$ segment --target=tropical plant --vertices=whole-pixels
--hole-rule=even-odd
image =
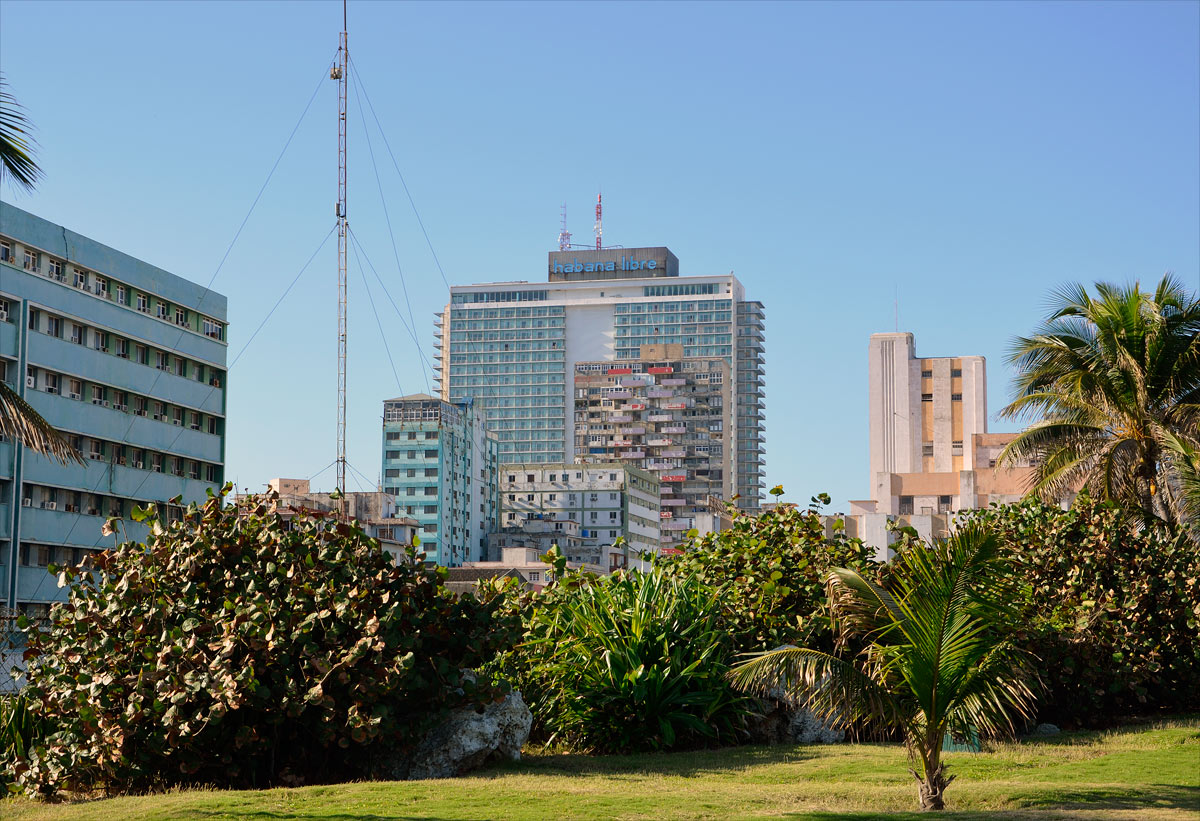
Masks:
[[[864,648],[856,658],[809,648],[784,648],[762,653],[737,666],[731,675],[736,687],[763,694],[780,688],[833,726],[871,725],[901,732],[913,761],[921,809],[943,809],[945,790],[953,779],[941,757],[946,733],[999,733],[1012,730],[1012,716],[1029,716],[1033,703],[1029,657],[1005,635],[1014,583],[995,536],[979,526],[968,526],[935,546],[920,545],[898,554],[883,580],[872,581],[853,569],[835,568],[828,578],[830,608],[843,643],[856,639]]]
[[[1097,282],[1095,297],[1082,285],[1070,285],[1057,292],[1051,314],[1034,335],[1016,339],[1009,361],[1016,367],[1016,398],[1000,413],[1009,418],[1035,421],[1005,448],[1001,458],[1011,463],[1030,459],[1036,469],[1030,493],[1051,502],[1085,487],[1097,498],[1114,500],[1146,521],[1176,524],[1184,511],[1180,497],[1175,442],[1195,448],[1200,441],[1200,302],[1174,276],[1166,275],[1151,294],[1143,291],[1137,283],[1124,287]]]
[[[1014,640],[1048,662],[1041,671],[1045,687],[1039,698],[1039,717],[1065,727],[1104,727],[1124,716],[1159,711],[1200,710],[1200,553],[1190,533],[1142,527],[1111,502],[1096,501],[1083,494],[1067,510],[1035,500],[960,514],[966,519],[988,527],[997,534],[1021,584],[1014,602],[1019,618]]]
[[[787,643],[832,650],[834,638],[825,614],[825,580],[831,567],[870,568],[876,551],[858,539],[847,538],[842,528],[828,535],[819,509],[830,501],[827,494],[818,494],[804,510],[794,504],[781,502],[757,515],[734,510],[730,528],[691,539],[681,554],[658,560],[669,575],[694,576],[720,592],[716,599],[722,631],[728,632],[735,652],[742,653],[774,648]],[[783,488],[778,486],[769,491],[777,499],[782,498]]]
[[[276,510],[277,496],[250,497],[237,506],[223,504],[228,487],[202,505],[189,505],[181,520],[164,525],[154,508],[133,513],[151,531],[146,543],[127,543],[94,556],[94,568],[50,567],[69,594],[66,603],[53,606],[47,630],[29,629],[27,694],[32,712],[55,730],[11,767],[11,776],[26,792],[53,795],[63,790],[122,792],[182,784],[259,785],[367,777],[383,755],[404,755],[450,708],[485,705],[506,693],[507,685],[468,671],[483,665],[518,637],[517,621],[496,614],[501,602],[481,603],[469,595],[455,598],[442,587],[443,571],[426,568],[410,549],[406,562],[394,563],[374,539],[330,514],[300,513],[286,516]]]
[[[46,723],[32,712],[27,695],[21,692],[0,695],[0,796],[7,794],[8,773],[15,762],[25,757],[31,748],[42,740],[47,733]]]
[[[4,89],[6,84],[0,74],[0,180],[10,177],[18,187],[30,192],[42,176],[42,172],[33,156],[33,142],[30,132],[30,125],[21,108],[12,95]]]
[[[600,577],[566,569],[556,548],[548,557],[557,562],[556,582],[525,604],[525,637],[501,668],[518,683],[534,714],[534,738],[582,750],[608,753],[679,748],[734,741],[750,708],[749,701],[734,692],[725,678],[730,654],[728,637],[719,627],[717,592],[694,577],[673,576],[656,567],[645,573],[622,572]]]

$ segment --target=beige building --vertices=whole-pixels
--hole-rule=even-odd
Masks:
[[[870,448],[869,499],[852,502],[846,525],[848,535],[860,537],[884,553],[894,538],[887,528],[889,520],[913,527],[925,538],[945,537],[953,525],[954,511],[983,508],[994,502],[1005,503],[1021,499],[1032,481],[1032,466],[999,467],[999,455],[1016,434],[987,431],[986,360],[980,356],[917,358],[912,333],[884,333],[871,335],[869,346],[869,440]]]

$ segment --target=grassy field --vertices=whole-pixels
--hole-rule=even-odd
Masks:
[[[752,747],[678,754],[594,757],[531,754],[522,762],[451,781],[385,782],[241,792],[196,790],[59,805],[45,805],[24,800],[0,801],[0,816],[9,821],[140,821],[144,819],[333,819],[337,821],[379,821],[383,819],[649,819],[729,819],[746,818],[837,819],[916,818],[916,793],[903,750],[895,745],[838,745],[826,747]],[[941,817],[960,819],[1195,819],[1200,816],[1200,718],[1133,727],[1105,734],[1075,734],[992,746],[981,754],[950,754],[949,761],[958,778],[947,791],[949,811]]]

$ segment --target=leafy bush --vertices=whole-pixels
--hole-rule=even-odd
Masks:
[[[417,563],[394,565],[372,538],[329,515],[312,513],[286,518],[275,512],[274,497],[252,497],[239,507],[223,504],[223,494],[187,508],[182,520],[165,527],[154,510],[134,512],[151,527],[147,544],[127,543],[94,557],[94,569],[51,568],[69,590],[69,601],[53,608],[49,630],[29,632],[29,698],[33,712],[54,724],[56,731],[11,769],[25,791],[52,794],[64,789],[138,790],[180,783],[243,785],[324,781],[368,775],[373,756],[410,746],[449,709],[465,704],[482,705],[502,695],[503,685],[463,673],[485,663],[517,637],[516,621],[497,616],[500,600],[485,604],[469,596],[456,599],[443,591],[441,574]]]
[[[668,575],[693,576],[720,592],[717,597],[721,630],[728,632],[737,653],[760,651],[786,644],[798,644],[817,649],[832,650],[833,636],[825,610],[827,576],[833,566],[865,571],[874,564],[874,550],[858,539],[848,539],[840,529],[828,538],[819,505],[828,503],[829,497],[820,493],[805,510],[789,503],[780,503],[758,515],[735,511],[731,528],[691,540],[683,554],[659,560]],[[777,499],[784,493],[778,486],[770,491]]]
[[[0,793],[5,793],[9,778],[7,771],[11,765],[26,756],[29,750],[46,736],[46,723],[31,711],[27,696],[22,692],[0,695]]]
[[[517,679],[534,715],[533,737],[583,750],[608,753],[692,747],[715,742],[730,743],[735,739],[747,708],[745,700],[733,693],[726,681],[730,644],[720,627],[716,591],[695,578],[666,573],[662,568],[600,577],[565,570],[559,554],[558,582],[525,602],[525,640],[506,660],[505,669]]]
[[[1143,528],[1111,503],[1100,503],[1081,496],[1067,512],[1033,500],[964,514],[971,520],[988,522],[1005,542],[1024,585],[1022,642],[1042,659],[1041,674],[1047,688],[1040,701],[1040,717],[1060,725],[1103,726],[1119,716],[1156,710],[1193,710],[1200,706],[1200,549],[1183,533],[1173,534],[1165,527]]]

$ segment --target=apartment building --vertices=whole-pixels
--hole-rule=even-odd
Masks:
[[[579,528],[581,561],[597,565],[605,564],[606,551],[620,536],[628,544],[630,557],[645,553],[656,554],[660,546],[660,483],[656,475],[623,462],[591,464],[503,464],[500,470],[501,524],[505,530],[521,528],[528,519],[539,519],[550,523],[550,527],[565,533],[573,532],[571,521]]]
[[[452,404],[427,394],[415,394],[384,401],[383,442],[383,491],[396,497],[401,513],[418,521],[421,547],[427,561],[450,567],[487,558],[487,535],[496,529],[498,513],[498,446],[496,436],[486,426],[482,409],[470,400]]]
[[[226,297],[5,203],[0,203],[0,377],[75,445],[87,464],[63,466],[9,441],[0,441],[0,603],[40,616],[61,594],[45,566],[78,563],[92,550],[113,545],[114,536],[102,537],[101,528],[108,516],[128,516],[133,505],[160,504],[170,517],[181,513],[166,502],[179,495],[184,503],[205,499],[206,490],[224,483],[226,384]],[[144,539],[145,527],[126,520],[121,537]]]
[[[912,333],[883,333],[871,335],[868,352],[868,388],[871,498],[852,502],[846,525],[848,535],[859,536],[882,551],[894,540],[886,525],[892,519],[913,527],[925,538],[944,537],[953,527],[953,512],[1020,500],[1032,481],[1033,465],[1000,466],[998,456],[1016,434],[987,432],[986,362],[983,356],[917,357]]]
[[[610,362],[617,364],[639,361],[644,345],[678,345],[685,359],[724,359],[737,401],[730,405],[734,417],[725,443],[733,457],[727,486],[743,508],[757,510],[764,485],[765,365],[763,304],[747,300],[741,282],[731,274],[680,277],[678,259],[666,247],[550,252],[546,282],[527,281],[451,286],[451,299],[436,320],[435,365],[438,371],[436,392],[447,402],[472,398],[484,407],[488,426],[498,434],[502,463],[570,463],[580,456],[574,424],[574,377],[578,363]]]
[[[674,548],[688,531],[697,527],[697,516],[709,512],[709,497],[733,499],[734,458],[732,425],[736,410],[730,365],[722,358],[684,358],[682,344],[642,345],[638,359],[615,362],[580,362],[574,368],[575,459],[581,463],[620,461],[657,475],[660,485],[661,548]]]

